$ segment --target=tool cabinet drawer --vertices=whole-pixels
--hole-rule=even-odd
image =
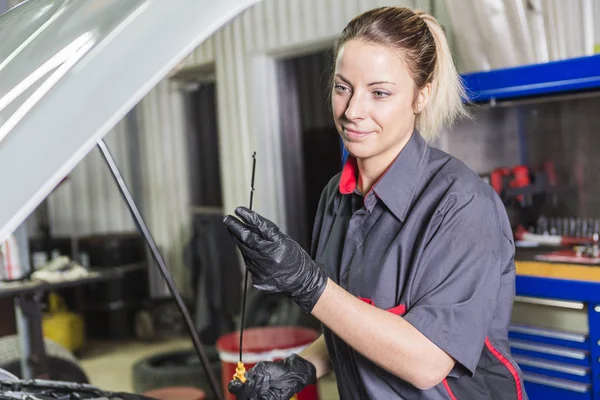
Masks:
[[[573,349],[567,347],[543,344],[520,340],[509,340],[509,344],[511,349],[511,353],[515,356],[522,356],[578,366],[589,366],[591,361],[589,351],[580,349]]]
[[[588,338],[588,335],[575,332],[552,329],[521,324],[511,324],[509,327],[509,339],[561,347],[584,350],[588,350],[590,345]]]
[[[546,329],[557,332],[569,332],[586,336],[589,334],[588,308],[587,303],[575,301],[567,301],[554,299],[525,296],[516,296],[514,300],[513,309],[511,317],[511,323],[515,325],[526,326],[533,326]]]
[[[554,378],[571,381],[579,383],[590,384],[592,380],[591,373],[591,368],[588,366],[579,366],[551,361],[544,360],[542,359],[515,355],[514,359],[517,363],[523,372],[532,373],[545,376],[554,379]]]
[[[509,330],[509,344],[512,355],[522,372],[524,384],[530,400],[581,399],[600,400],[600,281],[583,281],[522,275],[517,275],[516,294]]]
[[[530,399],[559,400],[593,400],[592,385],[580,383],[539,375],[534,373],[524,372],[524,378],[525,388]]]

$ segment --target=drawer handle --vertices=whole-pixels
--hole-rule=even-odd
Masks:
[[[524,380],[530,382],[552,387],[558,388],[581,393],[587,393],[590,389],[590,385],[572,382],[566,380],[553,378],[548,378],[541,375],[528,373],[523,373]]]
[[[531,344],[526,342],[515,340],[509,340],[509,346],[518,349],[532,351],[571,358],[580,360],[584,360],[587,355],[587,351],[581,351],[566,349],[555,346],[546,346]]]
[[[585,335],[576,333],[564,332],[553,330],[522,325],[515,325],[509,325],[509,331],[512,332],[532,335],[563,340],[571,341],[573,342],[584,343],[586,339]]]
[[[560,363],[549,362],[531,358],[528,357],[514,356],[514,360],[520,365],[534,367],[552,371],[560,372],[583,377],[587,375],[589,371],[589,368],[583,367],[578,367]]]
[[[543,298],[533,297],[519,296],[515,296],[514,301],[516,302],[541,305],[570,309],[583,310],[584,308],[584,302],[577,302],[560,300],[556,300]]]

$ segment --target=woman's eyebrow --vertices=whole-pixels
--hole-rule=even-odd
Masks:
[[[334,75],[341,79],[347,83],[349,83],[349,80],[347,79],[342,75],[338,73],[337,73]]]
[[[386,81],[375,81],[377,82],[372,82],[367,85],[369,86],[381,84],[390,84],[395,85],[395,83],[394,82]]]
[[[388,84],[395,85],[395,83],[394,82],[386,81],[376,81],[368,84],[368,86],[371,86],[381,84]],[[342,75],[338,73],[335,74],[335,75],[347,83],[350,83],[349,80]]]

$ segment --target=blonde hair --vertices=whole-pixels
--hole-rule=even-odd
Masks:
[[[428,104],[417,116],[416,127],[427,142],[431,142],[436,139],[442,127],[450,127],[458,118],[469,116],[464,102],[467,100],[466,92],[455,66],[449,46],[443,29],[434,17],[420,10],[414,11],[405,7],[379,7],[366,12],[352,19],[345,28],[336,44],[334,58],[335,60],[344,43],[353,39],[358,39],[373,43],[396,47],[402,51],[408,68],[416,85],[417,92],[427,84],[431,84],[431,92]]]

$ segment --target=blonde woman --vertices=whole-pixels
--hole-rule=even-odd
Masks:
[[[271,222],[244,207],[237,208],[235,216],[226,217],[224,223],[241,250],[258,290],[287,293],[323,323],[324,334],[303,352],[280,362],[261,363],[248,372],[246,384],[233,380],[229,390],[244,399],[287,399],[331,370],[335,371],[341,399],[416,399],[439,400],[526,399],[520,370],[510,355],[507,332],[513,302],[515,275],[513,238],[506,212],[492,188],[460,161],[429,145],[440,129],[466,114],[463,103],[464,92],[442,29],[433,16],[401,7],[376,8],[356,17],[345,28],[336,47],[331,99],[336,127],[350,155],[341,173],[335,176],[323,190],[313,232],[313,244],[310,256]]]

